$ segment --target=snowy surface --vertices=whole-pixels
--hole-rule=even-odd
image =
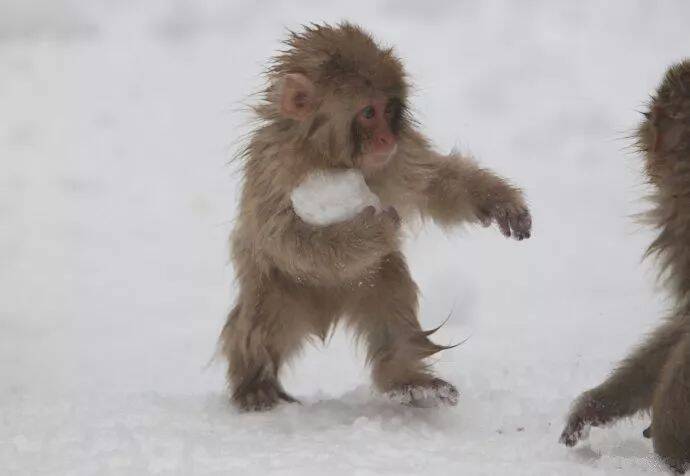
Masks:
[[[324,226],[352,219],[367,206],[373,206],[376,210],[381,210],[381,203],[379,199],[368,187],[361,172],[353,169],[345,170],[335,169],[331,170],[321,170],[310,173],[304,179],[292,192],[291,199],[294,211],[299,217],[307,223],[318,226]]]
[[[626,139],[639,119],[638,111],[668,64],[690,53],[690,4],[682,1],[492,1],[484,2],[352,1],[336,3],[307,0],[294,7],[285,2],[153,2],[0,0],[0,464],[3,474],[300,474],[522,474],[526,475],[663,474],[642,431],[645,417],[620,423],[609,430],[593,430],[589,442],[573,451],[556,444],[571,398],[604,378],[616,361],[656,323],[666,304],[656,288],[651,265],[639,261],[651,233],[633,224],[629,216],[644,209],[639,162]],[[277,49],[285,29],[310,21],[346,19],[358,21],[398,49],[415,81],[414,113],[443,152],[457,146],[526,188],[536,224],[531,240],[519,243],[503,239],[495,229],[468,229],[446,234],[432,226],[410,233],[407,248],[411,269],[422,291],[421,320],[428,329],[453,315],[436,339],[442,343],[467,342],[440,356],[435,368],[460,388],[461,400],[456,408],[432,410],[402,408],[371,394],[361,351],[351,347],[349,335],[339,331],[327,348],[309,348],[285,374],[285,387],[305,403],[264,414],[239,415],[225,403],[222,364],[208,365],[235,293],[227,243],[237,203],[239,173],[229,159],[247,130],[243,104],[260,85],[261,64]]]

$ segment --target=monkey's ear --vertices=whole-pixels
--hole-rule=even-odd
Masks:
[[[314,85],[304,74],[293,73],[287,74],[282,78],[282,84],[280,102],[280,111],[283,116],[300,121],[305,120],[315,109],[316,102]]]

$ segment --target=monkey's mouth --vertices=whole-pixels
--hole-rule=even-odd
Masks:
[[[363,159],[363,164],[365,168],[374,169],[379,169],[383,167],[388,164],[393,157],[397,151],[398,146],[399,145],[395,144],[390,151],[383,153],[371,153],[366,155]]]

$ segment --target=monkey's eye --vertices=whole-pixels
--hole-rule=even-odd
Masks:
[[[375,110],[373,106],[367,106],[362,110],[361,114],[365,119],[369,119],[373,118],[375,114]]]
[[[396,98],[392,98],[387,102],[385,110],[385,115],[389,117],[395,117],[399,115],[402,109],[402,105],[400,101]]]

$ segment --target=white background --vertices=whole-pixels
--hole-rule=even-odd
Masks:
[[[613,474],[646,474],[663,472],[641,432],[647,422],[643,416],[591,434],[589,442],[572,451],[556,443],[570,402],[579,392],[601,381],[615,364],[659,320],[667,306],[650,263],[639,263],[652,233],[635,224],[631,216],[645,209],[641,162],[629,140],[647,99],[668,65],[690,53],[690,4],[681,1],[369,2],[195,2],[37,1],[0,0],[0,464],[3,474]],[[519,243],[503,239],[496,229],[471,228],[445,233],[433,226],[410,230],[406,250],[423,295],[420,318],[426,329],[453,315],[436,339],[442,343],[467,342],[439,357],[435,368],[461,390],[457,408],[430,410],[406,409],[371,393],[362,354],[340,330],[328,347],[310,347],[285,373],[285,386],[304,403],[261,414],[239,414],[226,403],[222,362],[210,365],[219,332],[235,294],[227,244],[235,213],[240,177],[230,159],[249,130],[244,106],[262,85],[260,72],[288,29],[306,22],[357,21],[403,58],[415,83],[412,109],[441,152],[457,146],[525,188],[536,220],[532,240]]]

